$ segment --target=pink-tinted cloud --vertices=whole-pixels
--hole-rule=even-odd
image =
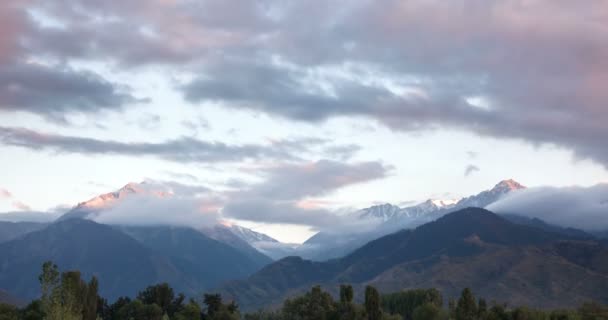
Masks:
[[[9,199],[13,197],[11,193],[7,190],[2,188],[0,188],[0,199]]]
[[[31,207],[20,201],[15,200],[15,201],[12,202],[12,204],[16,209],[24,211],[30,211],[31,209]]]

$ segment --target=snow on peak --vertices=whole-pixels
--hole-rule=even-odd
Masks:
[[[234,224],[229,227],[232,232],[238,237],[250,244],[258,242],[278,242],[277,240],[262,233],[257,232],[247,228]]]
[[[171,192],[164,190],[157,186],[154,186],[145,182],[140,183],[130,182],[121,188],[113,192],[102,194],[84,202],[78,203],[77,208],[98,209],[108,208],[115,204],[118,201],[135,194],[144,195],[153,195],[161,198],[170,196]]]
[[[513,179],[508,179],[506,180],[501,181],[497,184],[496,184],[492,191],[502,192],[502,193],[523,189],[527,188]]]
[[[358,212],[358,217],[361,219],[370,219],[368,218],[380,219],[384,221],[387,221],[397,216],[401,209],[397,206],[388,203],[377,205],[363,209]]]

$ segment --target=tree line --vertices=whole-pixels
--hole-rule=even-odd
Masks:
[[[302,295],[288,299],[279,307],[273,310],[261,310],[250,313],[241,313],[235,302],[224,302],[220,294],[204,294],[200,300],[188,299],[182,294],[175,294],[174,290],[166,283],[149,286],[137,294],[135,298],[121,297],[111,304],[98,294],[99,282],[94,276],[87,282],[83,280],[79,271],[60,272],[57,266],[50,262],[44,262],[39,278],[41,290],[41,297],[22,308],[0,303],[0,320],[237,320],[241,319],[248,320],[608,320],[608,307],[592,302],[586,303],[575,309],[553,310],[542,310],[524,307],[509,308],[505,305],[494,302],[488,303],[482,298],[476,299],[471,290],[465,287],[458,299],[453,299],[445,303],[440,292],[435,289],[417,289],[382,295],[372,285],[365,288],[363,303],[355,303],[354,298],[354,288],[349,285],[340,285],[338,301],[318,285]]]

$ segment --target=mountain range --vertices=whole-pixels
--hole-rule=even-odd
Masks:
[[[374,206],[360,210],[352,214],[352,218],[376,226],[371,229],[364,229],[358,232],[343,232],[323,231],[319,232],[305,242],[299,249],[296,254],[305,258],[317,261],[322,261],[343,256],[370,241],[401,229],[410,228],[432,221],[448,213],[469,207],[478,207],[483,208],[497,201],[505,195],[527,188],[516,181],[509,179],[497,183],[492,189],[484,191],[478,194],[457,200],[447,200],[429,199],[419,204],[402,208],[388,203]]]
[[[525,304],[543,307],[561,307],[574,306],[585,300],[595,300],[606,303],[608,298],[608,248],[599,242],[578,236],[552,232],[529,226],[513,223],[487,210],[476,208],[466,208],[448,214],[434,221],[410,230],[402,230],[370,242],[344,257],[323,262],[305,260],[299,257],[288,257],[267,266],[245,280],[231,282],[219,289],[222,293],[235,299],[245,309],[277,303],[293,294],[302,292],[317,284],[322,284],[328,290],[335,293],[339,283],[353,283],[358,290],[371,283],[385,293],[413,288],[436,287],[448,297],[455,297],[463,287],[470,287],[484,297],[517,305]]]
[[[87,277],[94,275],[100,279],[102,295],[111,300],[123,295],[132,296],[147,285],[166,281],[178,291],[194,296],[214,288],[235,299],[246,309],[278,303],[291,294],[302,292],[314,284],[321,284],[334,294],[338,283],[353,283],[358,290],[371,283],[384,292],[420,287],[436,287],[449,296],[455,296],[461,288],[469,286],[484,296],[511,303],[550,307],[574,305],[586,299],[605,301],[601,293],[608,291],[608,240],[597,240],[601,233],[590,234],[576,229],[551,225],[541,220],[511,213],[500,216],[482,209],[508,194],[526,188],[513,180],[503,180],[489,190],[457,200],[430,199],[414,206],[401,207],[390,204],[374,206],[351,213],[346,218],[367,228],[357,231],[322,230],[300,245],[284,244],[269,236],[235,224],[223,222],[202,227],[167,225],[105,225],[93,221],[101,214],[137,194],[171,199],[171,192],[156,189],[149,185],[131,183],[116,191],[100,195],[78,204],[56,220],[49,222],[16,222],[0,221],[0,294],[27,300],[39,295],[37,276],[44,261],[53,260],[63,270],[78,269]]]

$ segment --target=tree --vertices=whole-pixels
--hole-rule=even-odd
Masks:
[[[316,320],[333,319],[336,315],[337,311],[336,306],[330,294],[322,290],[320,286],[314,286],[311,291],[302,296],[286,300],[283,306],[283,315],[286,319],[311,320]]]
[[[44,318],[45,316],[44,312],[42,308],[42,304],[40,300],[34,300],[24,308],[21,312],[21,319],[26,320],[40,320]]]
[[[201,318],[201,313],[202,315],[201,309],[198,303],[192,299],[190,299],[190,300],[181,310],[177,312],[175,316],[175,320],[200,320]]]
[[[380,306],[380,296],[378,292],[375,288],[371,286],[367,286],[365,290],[365,309],[367,316],[369,320],[380,320],[382,317],[382,312]]]
[[[414,290],[410,290],[383,295],[381,299],[383,310],[392,314],[397,314],[401,315],[403,319],[412,320],[414,310],[418,307],[428,303],[441,308],[443,303],[443,299],[440,292],[435,289],[416,289]]]
[[[413,320],[440,320],[446,318],[441,308],[434,304],[430,303],[426,303],[415,308],[412,317]]]
[[[340,303],[346,304],[351,303],[353,299],[354,293],[353,287],[350,285],[341,285],[340,288]]]
[[[19,320],[19,310],[14,306],[8,304],[0,303],[0,320]]]
[[[60,315],[53,314],[58,310],[53,310],[57,299],[57,292],[59,284],[59,271],[57,266],[50,261],[45,261],[42,266],[42,272],[39,277],[39,281],[41,286],[41,306],[43,311],[48,319],[58,319]]]
[[[211,317],[213,316],[218,312],[219,312],[222,306],[222,299],[220,294],[204,294],[203,301],[206,306],[206,311],[207,315]]]
[[[137,299],[148,305],[155,304],[160,307],[163,313],[169,313],[169,316],[172,316],[175,310],[170,310],[173,309],[174,299],[174,292],[172,288],[166,283],[161,283],[153,286],[149,286],[144,290],[138,293]],[[180,305],[183,300],[183,295],[179,303]]]
[[[96,277],[92,277],[92,278],[86,287],[86,292],[84,297],[83,310],[83,320],[96,320],[98,312],[97,313],[99,300],[98,291],[98,285],[99,287],[98,281]]]
[[[458,301],[456,306],[455,313],[455,320],[473,320],[477,319],[477,305],[474,296],[469,288],[465,288],[462,292],[461,296]]]

